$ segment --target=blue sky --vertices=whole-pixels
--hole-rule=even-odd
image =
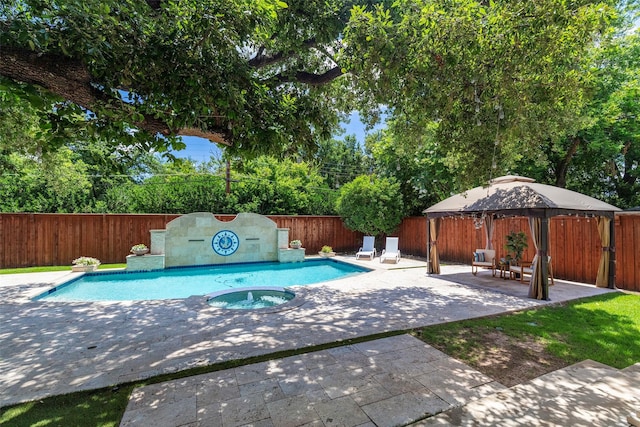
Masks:
[[[179,151],[174,151],[173,154],[179,158],[190,158],[197,162],[201,162],[208,161],[211,156],[219,157],[221,152],[217,145],[205,139],[196,137],[183,137],[183,141],[188,145],[186,149]],[[355,135],[357,140],[362,144],[367,133],[364,125],[360,120],[359,113],[355,112],[350,117],[349,123],[343,123],[342,126],[346,131],[343,135],[335,136],[339,139],[343,138],[347,135]],[[384,126],[380,124],[371,132],[374,132]]]

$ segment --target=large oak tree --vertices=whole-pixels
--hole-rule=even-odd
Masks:
[[[399,0],[392,2],[341,0],[312,1],[250,0],[6,0],[0,3],[0,97],[3,90],[31,101],[49,118],[43,122],[52,130],[80,125],[125,145],[143,142],[154,149],[181,148],[175,135],[198,135],[228,146],[230,154],[314,152],[320,136],[327,138],[339,119],[340,97],[359,101],[362,110],[387,105],[398,129],[415,135],[407,141],[421,141],[420,134],[436,125],[433,140],[439,153],[446,155],[445,164],[463,180],[476,182],[509,170],[522,157],[534,158],[542,146],[576,133],[584,124],[584,112],[590,96],[592,77],[588,68],[590,49],[602,41],[615,15],[616,0]],[[91,112],[85,121],[80,111]]]
[[[20,83],[42,88],[59,102],[47,114],[73,104],[89,112],[87,124],[99,131],[121,135],[125,142],[145,142],[151,147],[162,150],[170,144],[179,149],[181,141],[171,138],[177,135],[200,136],[245,153],[286,152],[311,144],[320,136],[328,137],[337,122],[335,98],[326,94],[329,84],[344,73],[334,57],[340,46],[338,37],[346,22],[350,5],[342,1],[270,0],[58,0],[8,0],[0,3],[0,77],[0,88],[28,97]]]
[[[435,139],[439,150],[446,154],[446,164],[455,171],[463,184],[474,184],[507,172],[523,157],[535,158],[542,145],[553,143],[568,134],[573,134],[584,125],[583,115],[591,91],[590,51],[607,36],[617,12],[615,1],[565,0],[440,0],[397,0],[392,8],[355,8],[346,34],[348,69],[359,77],[360,89],[369,94],[368,105],[385,102],[390,108],[390,116],[397,118],[396,127],[402,126],[404,135],[396,141],[420,141],[419,135],[436,123]]]

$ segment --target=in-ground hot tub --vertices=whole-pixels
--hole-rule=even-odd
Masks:
[[[278,306],[286,303],[290,301],[295,297],[294,293],[283,288],[277,287],[253,287],[221,291],[207,295],[207,303],[213,307],[228,309],[236,309],[245,310],[267,308]]]

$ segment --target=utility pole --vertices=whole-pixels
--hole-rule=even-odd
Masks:
[[[226,194],[229,195],[231,190],[230,183],[231,181],[230,176],[230,172],[231,166],[230,167],[230,162],[229,158],[226,162]]]

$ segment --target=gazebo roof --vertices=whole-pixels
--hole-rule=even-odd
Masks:
[[[548,217],[560,215],[578,214],[613,217],[615,212],[621,211],[619,208],[591,197],[566,189],[538,183],[534,179],[518,176],[509,175],[493,179],[488,187],[479,186],[448,198],[434,205],[423,211],[429,218],[466,215],[480,215],[484,213],[492,213],[497,215],[512,216]]]

